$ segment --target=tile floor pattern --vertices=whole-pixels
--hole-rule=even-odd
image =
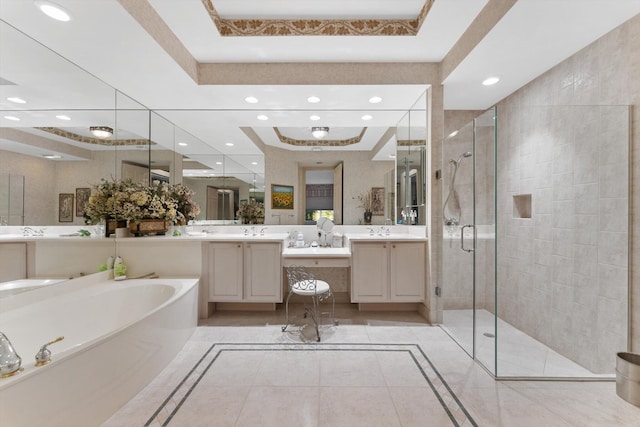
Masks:
[[[350,313],[348,307],[338,316],[341,325],[321,327],[322,343],[315,343],[315,331],[300,322],[285,333],[281,332],[282,313],[253,314],[239,313],[217,313],[202,323],[180,353],[156,379],[104,423],[102,427],[155,426],[164,425],[181,427],[212,426],[453,426],[640,426],[640,409],[616,396],[614,382],[586,382],[496,381],[464,352],[440,327],[426,325],[415,313]]]

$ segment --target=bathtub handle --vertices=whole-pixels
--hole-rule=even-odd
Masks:
[[[473,225],[464,225],[461,229],[461,236],[460,234],[461,240],[461,248],[462,250],[470,253],[471,252],[475,251],[475,226]],[[464,228],[469,227],[474,229],[474,240],[473,238],[474,245],[472,248],[468,249],[467,250],[464,246]]]
[[[47,347],[52,344],[56,343],[64,339],[64,336],[61,336],[54,339],[43,345],[35,356],[36,362],[35,366],[42,366],[48,364],[51,360],[51,352]]]

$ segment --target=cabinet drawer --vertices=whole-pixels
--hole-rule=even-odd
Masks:
[[[290,266],[295,265],[306,267],[350,267],[350,262],[349,258],[283,258],[283,265],[286,267]]]

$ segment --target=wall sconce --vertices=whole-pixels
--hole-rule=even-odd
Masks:
[[[329,127],[312,127],[312,131],[311,132],[313,136],[317,139],[321,139],[327,136],[329,131]]]
[[[111,127],[105,126],[92,126],[88,129],[90,129],[91,134],[98,138],[105,139],[111,137],[113,134],[113,130]]]

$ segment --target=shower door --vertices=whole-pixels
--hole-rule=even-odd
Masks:
[[[443,144],[443,194],[442,287],[442,326],[469,355],[478,360],[495,375],[496,333],[495,302],[495,213],[495,183],[496,111],[492,108],[446,138]]]

